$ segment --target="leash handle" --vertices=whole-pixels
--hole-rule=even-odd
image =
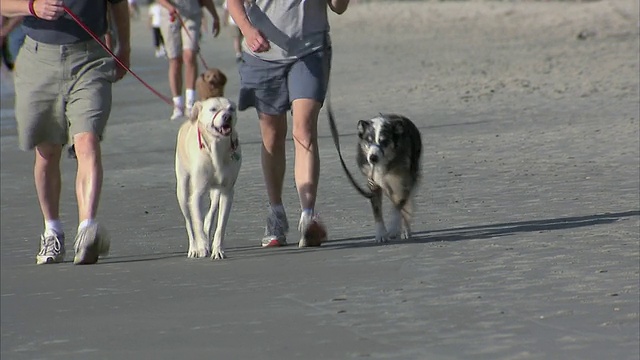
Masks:
[[[326,109],[328,117],[331,132],[334,143],[343,169],[348,178],[355,189],[364,197],[370,199],[373,197],[373,193],[364,189],[358,184],[345,163],[340,149],[339,135],[336,124],[333,112],[331,106],[329,96],[329,91],[327,91],[326,102]]]
[[[108,47],[87,25],[83,23],[81,19],[75,14],[65,5],[63,5],[64,11],[85,31],[112,56],[119,66],[123,68],[138,80],[146,87],[157,96],[169,105],[173,106],[173,103],[171,99],[161,94],[142,79],[119,59]]]

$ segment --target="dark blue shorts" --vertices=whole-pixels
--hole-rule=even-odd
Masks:
[[[291,103],[297,99],[313,99],[323,104],[326,95],[330,71],[331,57],[331,48],[319,50],[292,62],[278,62],[266,61],[244,53],[239,68],[241,84],[238,106],[238,110],[244,110],[254,106],[258,112],[270,115],[277,115],[285,113],[291,109]]]

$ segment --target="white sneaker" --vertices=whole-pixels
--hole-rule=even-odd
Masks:
[[[298,228],[301,234],[301,238],[298,244],[300,248],[305,247],[312,247],[321,246],[322,243],[327,241],[327,232],[325,227],[316,214],[310,214],[307,212],[302,212]]]
[[[174,121],[184,117],[185,116],[184,109],[185,108],[178,107],[174,107],[173,113],[172,114],[170,118],[171,121]]]
[[[36,257],[36,264],[46,264],[59,263],[64,261],[65,249],[64,242],[65,238],[64,234],[58,234],[51,230],[46,230],[41,236],[40,250]]]
[[[166,53],[164,48],[162,47],[160,47],[155,50],[155,57],[157,58],[161,58],[166,56]]]
[[[98,260],[99,256],[108,254],[110,246],[110,241],[105,229],[96,223],[94,223],[79,230],[75,240],[74,247],[75,251],[74,264],[95,264]]]
[[[264,236],[261,241],[262,247],[272,247],[287,246],[286,235],[289,229],[289,227],[286,212],[276,212],[270,207],[266,223]]]

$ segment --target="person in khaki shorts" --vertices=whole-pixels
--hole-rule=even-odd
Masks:
[[[165,43],[165,49],[169,62],[168,78],[174,105],[174,109],[170,119],[175,120],[182,117],[190,112],[196,99],[195,84],[198,73],[197,57],[199,50],[200,29],[202,22],[202,7],[206,7],[213,18],[213,34],[217,38],[220,28],[220,22],[213,0],[158,0],[159,4],[163,6],[161,21],[161,30]],[[185,70],[185,100],[181,95],[183,84],[182,68],[184,63]]]
[[[5,16],[25,16],[22,24],[27,37],[16,61],[15,81],[16,99],[15,108],[20,149],[35,150],[34,178],[36,190],[45,224],[45,230],[41,237],[40,250],[36,257],[36,264],[60,263],[65,259],[65,235],[59,213],[61,186],[60,160],[63,146],[72,140],[77,158],[76,191],[78,205],[79,225],[74,245],[74,264],[94,264],[100,256],[108,252],[110,244],[106,231],[95,219],[102,186],[103,173],[100,143],[111,109],[111,84],[126,75],[126,69],[117,66],[108,53],[65,13],[64,4],[99,36],[104,36],[107,30],[107,1],[53,0],[1,0],[0,11]],[[113,17],[118,29],[118,56],[125,66],[129,66],[129,16],[127,2],[120,0],[108,0],[112,7]]]

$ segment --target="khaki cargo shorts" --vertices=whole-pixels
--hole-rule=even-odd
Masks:
[[[40,143],[60,144],[68,144],[75,134],[90,132],[102,137],[111,110],[112,94],[112,84],[115,79],[115,61],[94,40],[68,45],[53,45],[41,43],[26,37],[16,62],[15,77],[15,109],[20,149],[30,150]]]
[[[180,15],[185,26],[183,27],[181,21],[176,17],[172,23],[167,11],[163,11],[161,18],[161,32],[164,39],[166,54],[169,59],[174,59],[182,56],[182,50],[190,50],[196,52],[199,50],[199,43],[201,28],[202,16],[190,17]]]

